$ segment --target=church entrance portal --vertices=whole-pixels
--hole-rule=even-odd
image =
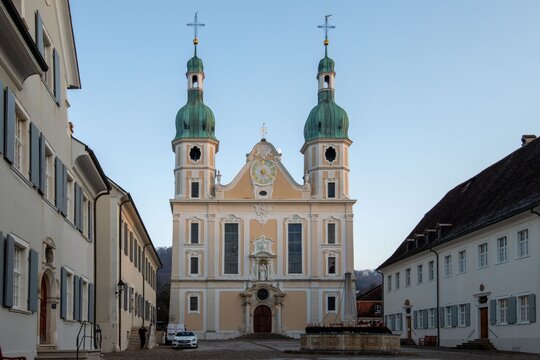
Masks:
[[[271,310],[268,306],[264,305],[259,305],[254,312],[254,333],[272,333],[272,314]]]
[[[40,343],[43,344],[47,343],[48,339],[47,322],[48,324],[48,311],[47,302],[49,295],[48,283],[46,275],[43,275],[41,283],[40,306],[39,328],[40,334]]]

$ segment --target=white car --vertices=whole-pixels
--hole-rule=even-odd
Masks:
[[[177,332],[173,338],[172,341],[172,348],[197,348],[198,346],[198,339],[196,335],[192,332],[187,331],[183,331],[181,332]]]

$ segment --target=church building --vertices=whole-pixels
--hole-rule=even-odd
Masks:
[[[175,159],[175,194],[170,203],[173,216],[173,251],[169,323],[181,323],[204,339],[230,338],[251,333],[274,333],[297,337],[304,332],[307,323],[340,322],[347,318],[343,299],[345,292],[345,274],[353,272],[353,200],[349,198],[349,147],[352,143],[348,136],[349,116],[334,102],[334,61],[327,56],[328,39],[324,40],[325,54],[318,67],[318,103],[309,113],[304,130],[305,143],[300,150],[304,157],[303,183],[297,183],[281,162],[281,153],[263,137],[246,155],[246,163],[229,184],[222,184],[220,171],[216,171],[216,157],[220,144],[215,134],[216,121],[213,112],[203,101],[205,75],[202,59],[197,56],[198,38],[194,36],[195,54],[187,63],[188,101],[176,115],[176,135],[172,142]]]

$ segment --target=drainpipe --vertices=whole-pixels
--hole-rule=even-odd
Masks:
[[[440,294],[439,273],[439,255],[437,251],[430,247],[429,251],[435,253],[436,257],[436,306],[437,306],[436,310],[436,314],[435,314],[437,322],[437,345],[439,348],[440,344],[440,321],[439,317],[440,311]]]
[[[122,264],[121,260],[122,253],[121,249],[122,235],[122,228],[121,223],[122,215],[121,217],[122,212],[122,208],[124,204],[131,201],[130,193],[127,194],[128,198],[122,201],[119,206],[118,221],[118,237],[119,241],[118,248],[119,252],[118,257],[118,264],[119,268],[118,279],[117,285],[120,282],[122,273]],[[118,336],[118,344],[121,352],[122,329],[121,298],[122,294],[118,293],[118,321],[119,325]],[[127,291],[126,287],[124,287],[123,291]]]
[[[95,323],[96,325],[97,309],[98,305],[96,300],[97,300],[97,248],[97,201],[101,196],[110,194],[110,190],[108,189],[100,193],[94,198],[93,209],[93,220],[94,218],[93,227],[93,233],[94,237],[93,241],[94,245],[94,265],[93,263],[94,290],[92,296],[93,296],[94,310],[94,318],[92,324],[92,332],[94,335],[94,348],[96,348],[96,342],[95,344],[96,334],[96,328]]]

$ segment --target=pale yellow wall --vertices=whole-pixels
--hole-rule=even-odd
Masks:
[[[250,199],[254,198],[253,189],[250,178],[249,172],[245,172],[242,177],[238,180],[234,186],[229,189],[225,191],[224,196],[225,199]]]
[[[243,324],[243,316],[242,311],[244,308],[242,305],[242,300],[237,291],[232,292],[221,292],[219,298],[219,307],[220,311],[219,318],[219,330],[237,330],[241,328]]]
[[[273,193],[272,198],[279,199],[302,199],[302,192],[292,187],[290,183],[286,178],[282,171],[278,170],[273,188]]]
[[[272,247],[272,252],[274,255],[277,251],[277,220],[268,220],[265,224],[261,224],[258,220],[250,220],[250,254],[254,253],[254,241],[261,236],[264,236],[269,239],[273,240]]]
[[[283,300],[283,311],[282,315],[283,327],[289,330],[304,330],[307,324],[307,299],[305,291],[287,291],[285,296]]]
[[[185,294],[184,302],[186,305],[184,311],[185,325],[187,330],[194,331],[199,331],[203,329],[204,309],[204,300],[202,292],[190,292]],[[193,294],[199,294],[199,313],[189,313],[189,297]]]

